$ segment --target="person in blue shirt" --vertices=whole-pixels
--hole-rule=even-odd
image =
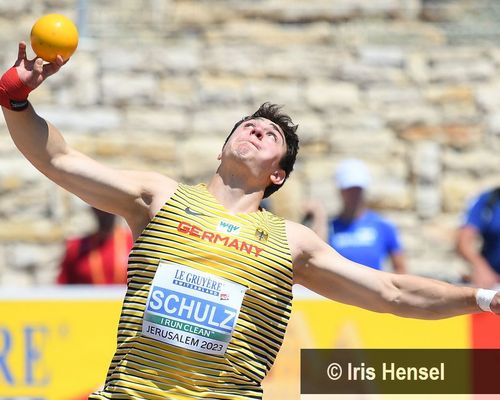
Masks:
[[[311,218],[311,227],[341,255],[353,261],[376,269],[381,270],[386,259],[390,258],[394,272],[401,273],[406,273],[405,261],[397,229],[394,224],[388,221],[377,213],[367,208],[366,201],[366,190],[370,182],[370,176],[366,166],[362,161],[355,159],[349,159],[341,162],[336,171],[335,177],[342,201],[342,209],[337,216],[328,221],[322,209],[316,205],[307,208]]]
[[[472,266],[471,283],[475,286],[480,287],[492,288],[500,285],[500,188],[496,188],[484,192],[477,196],[469,205],[465,213],[464,220],[458,232],[457,239],[457,251]]]

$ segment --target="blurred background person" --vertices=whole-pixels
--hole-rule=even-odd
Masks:
[[[456,246],[458,254],[464,258],[469,264],[471,268],[470,282],[475,286],[487,288],[492,288],[500,284],[500,188],[495,188],[481,193],[471,202],[466,210],[464,219],[462,224],[458,231]]]
[[[60,271],[57,281],[61,284],[125,284],[127,279],[127,266],[128,256],[133,244],[132,234],[128,228],[118,223],[115,215],[93,208],[91,213],[95,216],[96,224],[96,231],[83,237],[67,239],[64,257],[61,264]]]
[[[355,159],[349,159],[341,162],[338,167],[335,174],[336,183],[339,190],[342,202],[342,207],[340,213],[329,220],[324,209],[318,202],[310,202],[305,205],[305,215],[304,222],[343,256],[351,260],[379,270],[383,269],[383,265],[386,259],[390,258],[393,270],[397,273],[406,273],[406,264],[396,226],[366,206],[366,191],[370,182],[370,175],[366,166],[362,161]]]

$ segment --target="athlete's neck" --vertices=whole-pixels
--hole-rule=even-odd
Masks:
[[[258,210],[263,197],[263,190],[256,190],[249,188],[245,188],[239,181],[228,179],[223,179],[222,176],[216,173],[207,185],[207,189],[216,200],[228,211],[233,214],[254,212]]]

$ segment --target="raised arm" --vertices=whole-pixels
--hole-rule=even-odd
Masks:
[[[404,317],[424,319],[437,319],[472,313],[481,311],[476,301],[477,288],[459,287],[442,282],[422,277],[389,273],[366,267],[343,258],[308,228],[292,222],[287,222],[287,233],[294,265],[294,282],[302,285],[317,293],[333,300],[367,309],[375,312],[390,313]],[[496,293],[491,303],[491,310],[500,315],[500,294]]]
[[[31,163],[52,181],[81,198],[94,207],[122,216],[126,219],[135,235],[139,233],[167,199],[175,190],[176,182],[157,173],[127,171],[112,169],[71,148],[57,129],[37,114],[30,104],[20,111],[14,111],[2,106],[9,131],[16,146]],[[49,76],[58,71],[62,64],[62,59],[59,59],[57,64],[44,64],[41,59],[26,60],[26,45],[21,42],[16,65],[17,75],[22,84],[32,89],[36,88]]]

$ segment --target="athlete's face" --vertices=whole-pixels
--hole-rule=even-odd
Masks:
[[[286,143],[284,135],[280,127],[271,121],[263,118],[256,118],[244,122],[235,130],[224,147],[222,153],[219,157],[220,160],[225,156],[231,156],[248,163],[252,163],[255,168],[258,167],[265,170],[266,175],[268,173],[274,174],[274,178],[284,179],[285,175],[279,164],[286,151]],[[272,178],[272,183],[276,183]]]
[[[232,148],[237,150],[242,155],[249,153],[254,149],[267,154],[276,153],[281,157],[286,149],[286,144],[283,132],[279,126],[268,120],[263,118],[257,118],[243,122],[233,133],[230,139],[233,145]]]

